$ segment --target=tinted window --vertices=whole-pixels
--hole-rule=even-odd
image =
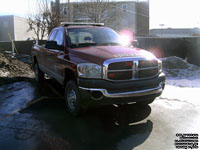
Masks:
[[[79,47],[91,45],[105,45],[109,44],[110,45],[115,44],[113,45],[120,44],[119,39],[120,38],[118,34],[113,30],[108,28],[71,28],[73,29],[68,29],[68,38],[70,39],[70,43],[71,47]]]

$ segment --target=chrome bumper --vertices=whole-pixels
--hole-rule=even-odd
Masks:
[[[101,89],[89,88],[79,87],[80,89],[92,92],[97,91],[102,93],[103,95],[104,96],[110,98],[116,98],[131,97],[135,97],[149,95],[160,93],[163,91],[163,83],[161,82],[158,87],[144,90],[134,91],[127,92],[115,93],[110,93],[105,89]]]

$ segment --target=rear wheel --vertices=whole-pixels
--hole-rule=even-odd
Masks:
[[[44,73],[40,70],[37,62],[34,64],[34,66],[35,78],[38,83],[42,82],[44,79]]]
[[[153,98],[151,99],[138,102],[136,102],[136,104],[143,105],[147,105],[152,103],[155,99],[156,98]]]
[[[81,114],[82,110],[80,102],[80,94],[77,86],[75,82],[71,80],[69,81],[68,81],[65,87],[65,97],[66,105],[68,109],[68,110],[71,114],[75,116],[79,116]]]

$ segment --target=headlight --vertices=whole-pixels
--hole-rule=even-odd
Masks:
[[[78,64],[77,67],[79,77],[88,78],[101,78],[102,76],[102,67],[96,64],[90,63],[81,63],[83,64]]]
[[[162,72],[162,61],[160,60],[158,60],[158,71],[159,73]]]

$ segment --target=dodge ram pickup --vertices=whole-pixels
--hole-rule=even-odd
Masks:
[[[32,49],[32,54],[33,66],[37,81],[40,82],[44,79],[44,74],[46,74],[59,82],[64,87],[64,95],[68,111],[74,115],[79,115],[84,110],[91,106],[97,105],[124,104],[132,103],[145,104],[149,104],[153,102],[155,98],[161,95],[165,85],[165,75],[162,71],[162,62],[151,53],[147,51],[128,45],[123,45],[120,35],[110,28],[106,27],[100,23],[75,23],[63,22],[60,27],[53,29],[45,45],[34,45]]]

